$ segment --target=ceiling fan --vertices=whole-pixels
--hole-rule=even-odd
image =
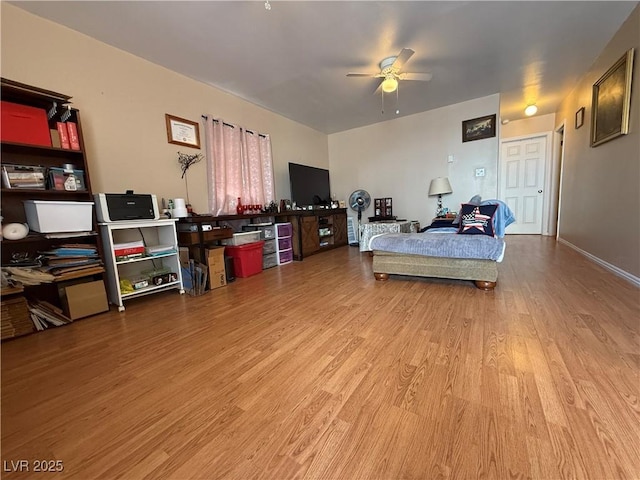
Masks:
[[[375,92],[376,94],[381,88],[384,93],[391,93],[397,90],[399,80],[430,81],[433,75],[428,73],[408,72],[402,71],[402,68],[415,52],[411,49],[403,48],[398,55],[385,58],[380,63],[380,72],[376,73],[348,73],[347,77],[370,77],[383,79],[379,85]]]

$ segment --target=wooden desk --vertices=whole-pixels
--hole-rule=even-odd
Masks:
[[[178,231],[178,242],[179,246],[199,249],[200,263],[207,264],[206,252],[205,250],[209,245],[218,245],[220,240],[232,238],[234,232],[232,228],[218,226],[217,217],[205,215],[180,218],[177,225]],[[195,227],[195,230],[184,231],[185,226],[191,227]],[[203,225],[207,225],[211,226],[211,230],[203,230]]]

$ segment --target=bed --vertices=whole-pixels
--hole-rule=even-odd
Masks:
[[[460,213],[460,222],[456,225],[443,227],[435,222],[421,233],[398,233],[377,235],[371,238],[369,246],[373,253],[373,270],[375,279],[381,281],[388,280],[390,275],[399,275],[467,280],[473,281],[477,287],[483,290],[493,290],[497,284],[498,272],[498,264],[503,260],[506,246],[504,239],[505,228],[516,220],[506,204],[498,200],[489,200],[482,202],[478,199],[471,203],[463,204]]]

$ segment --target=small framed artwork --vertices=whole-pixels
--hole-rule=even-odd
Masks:
[[[168,143],[170,143],[199,149],[200,147],[199,124],[189,120],[167,114],[165,115]]]
[[[462,124],[462,141],[465,142],[489,138],[496,136],[496,114],[485,116],[463,121]]]
[[[582,107],[576,112],[575,117],[575,129],[578,129],[583,126],[584,122],[585,107]]]
[[[630,48],[593,86],[592,99],[591,147],[597,146],[628,133],[629,127],[630,101],[633,67],[634,49]]]

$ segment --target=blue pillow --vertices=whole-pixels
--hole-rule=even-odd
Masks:
[[[460,213],[460,224],[458,234],[480,234],[495,237],[495,231],[493,219],[498,206],[496,205],[483,205],[463,204]]]

